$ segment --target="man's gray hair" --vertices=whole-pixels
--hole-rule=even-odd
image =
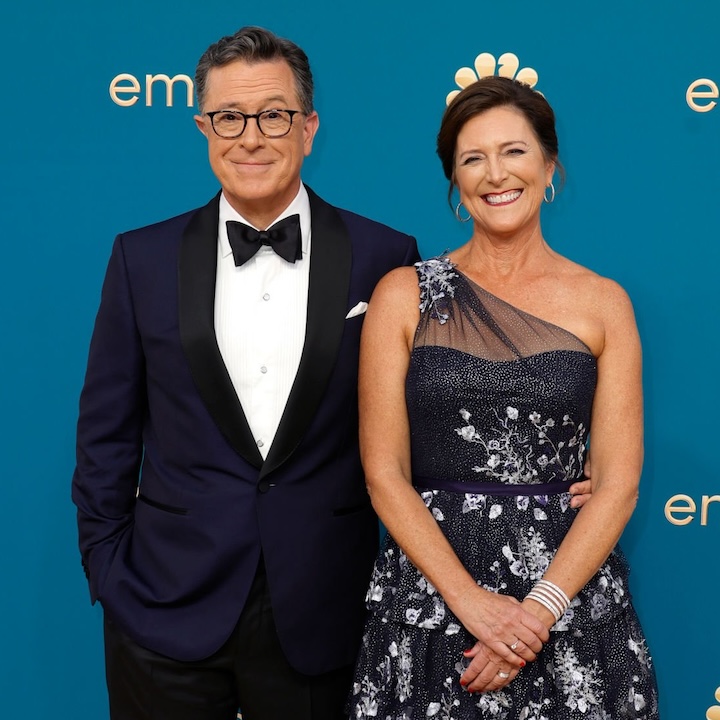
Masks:
[[[195,75],[195,88],[200,112],[203,112],[207,86],[207,77],[210,70],[238,60],[253,63],[282,60],[286,61],[292,70],[295,80],[296,88],[302,111],[306,114],[313,112],[313,80],[308,59],[304,51],[292,41],[277,36],[264,28],[253,26],[247,26],[240,29],[232,36],[225,36],[210,46],[199,60]]]

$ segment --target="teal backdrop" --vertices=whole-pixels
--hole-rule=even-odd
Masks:
[[[1,19],[2,93],[0,303],[2,310],[2,456],[0,717],[12,720],[101,720],[107,717],[99,609],[91,607],[76,545],[75,517],[70,495],[77,402],[104,269],[115,233],[166,218],[205,203],[218,189],[207,162],[205,141],[195,128],[182,79],[177,79],[168,105],[163,81],[154,79],[149,102],[146,76],[193,74],[197,58],[211,42],[245,24],[260,24],[295,40],[308,52],[316,78],[320,131],[303,178],[326,199],[416,235],[424,257],[461,244],[468,235],[446,205],[446,185],[434,149],[435,133],[458,67],[471,67],[478,53],[513,53],[540,76],[537,86],[555,107],[567,182],[554,203],[543,210],[545,236],[556,250],[622,283],[633,299],[644,344],[647,453],[638,508],[622,540],[633,567],[632,588],[656,663],[664,720],[718,720],[720,713],[718,541],[720,537],[720,488],[715,470],[720,392],[718,377],[720,107],[715,106],[720,75],[720,5],[717,0],[487,1],[432,3],[388,0],[242,3],[179,0],[37,1],[6,4]],[[110,87],[130,88],[135,77],[139,90],[111,95]]]

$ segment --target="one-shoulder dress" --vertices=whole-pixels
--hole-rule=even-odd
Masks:
[[[522,599],[542,577],[578,512],[569,506],[568,485],[581,477],[597,375],[596,359],[581,340],[567,331],[511,306],[468,279],[445,256],[418,263],[421,314],[406,381],[406,402],[410,422],[413,483],[464,566],[482,588]],[[470,694],[458,684],[466,663],[461,652],[475,643],[432,585],[415,567],[388,533],[376,562],[366,600],[368,616],[349,703],[351,718],[381,720],[625,720],[654,720],[658,717],[657,690],[652,660],[629,595],[627,562],[618,546],[556,624],[536,661],[527,664],[507,687],[494,692]]]

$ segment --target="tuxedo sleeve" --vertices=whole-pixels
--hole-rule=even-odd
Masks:
[[[412,236],[408,236],[408,245],[403,263],[404,266],[411,266],[420,261],[421,259],[418,249],[416,239]]]
[[[101,595],[103,582],[118,546],[132,524],[143,447],[142,438],[143,419],[147,411],[145,366],[140,336],[138,332],[121,235],[114,244],[103,286],[101,300],[90,345],[87,370],[80,401],[76,451],[77,461],[72,483],[72,498],[77,507],[79,543],[83,567],[88,578],[93,603]]]

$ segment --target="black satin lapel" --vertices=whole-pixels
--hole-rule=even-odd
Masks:
[[[217,345],[214,324],[214,300],[217,264],[217,238],[219,214],[219,194],[207,205],[199,210],[190,221],[184,233],[180,249],[178,274],[179,294],[179,323],[181,342],[190,366],[192,377],[205,404],[222,433],[241,455],[258,469],[263,462]]]
[[[307,187],[310,200],[312,232],[306,335],[298,371],[274,440],[261,472],[262,477],[284,462],[299,444],[304,433],[314,417],[334,367],[344,330],[352,261],[352,250],[348,231],[337,210],[322,200]]]

